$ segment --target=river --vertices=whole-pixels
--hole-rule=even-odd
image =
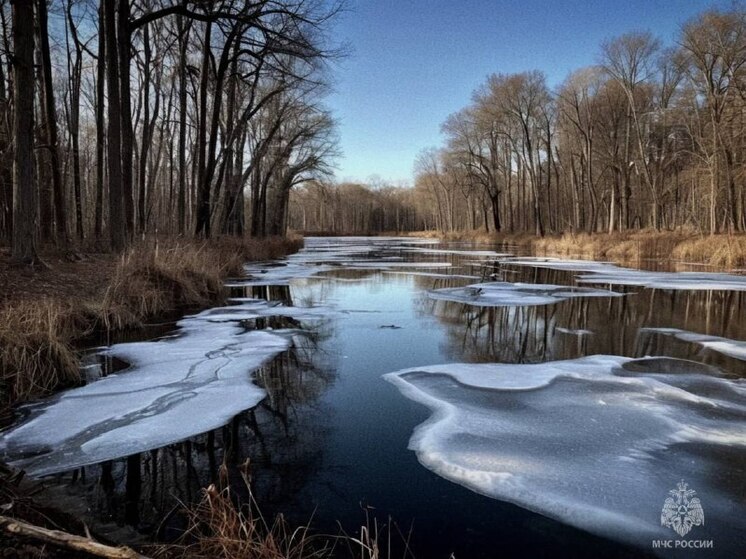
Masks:
[[[265,514],[284,513],[294,524],[311,520],[317,532],[355,534],[367,516],[395,524],[417,557],[620,557],[677,554],[655,542],[704,542],[697,556],[735,556],[744,551],[746,520],[746,329],[746,275],[709,272],[701,267],[650,262],[623,265],[530,257],[512,247],[442,243],[427,239],[379,238],[309,238],[303,251],[277,262],[247,265],[247,276],[229,281],[229,304],[189,316],[158,331],[158,336],[90,349],[85,360],[89,384],[18,410],[18,422],[0,436],[1,458],[47,479],[59,494],[84,505],[90,515],[168,539],[179,528],[178,521],[160,522],[178,500],[192,502],[226,462],[234,491],[247,495],[241,473],[249,472],[253,494]],[[683,535],[672,529],[676,514],[690,525]],[[662,527],[668,497],[679,507]]]

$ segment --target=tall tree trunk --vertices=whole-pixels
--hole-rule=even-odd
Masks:
[[[197,133],[197,170],[198,190],[196,234],[209,237],[210,231],[210,195],[209,184],[205,184],[207,129],[207,101],[209,82],[211,23],[207,22],[205,31],[200,86],[199,113],[199,123]]]
[[[138,184],[139,188],[138,199],[138,232],[143,235],[146,230],[146,175],[149,149],[151,141],[150,102],[150,70],[152,53],[149,35],[149,25],[143,27],[143,52],[144,58],[143,63],[142,92],[142,103],[144,110],[142,130],[141,146],[139,161]]]
[[[111,246],[116,252],[125,249],[127,235],[126,231],[124,202],[122,184],[123,179],[121,151],[121,114],[119,72],[118,68],[119,60],[116,32],[116,25],[115,0],[104,0],[107,87],[108,97],[108,140],[107,147],[109,170],[108,176],[109,190],[109,223]]]
[[[121,149],[122,197],[123,195],[126,229],[126,235],[130,237],[134,234],[135,228],[134,223],[135,217],[133,191],[133,131],[130,92],[130,39],[129,24],[130,0],[119,0],[117,17],[120,93],[121,143]]]
[[[76,235],[80,241],[84,239],[83,209],[80,165],[79,132],[80,110],[79,112],[82,63],[82,49],[72,15],[72,3],[68,1],[66,16],[73,39],[75,50],[75,58],[71,65],[69,59],[70,55],[68,50],[68,63],[70,67],[70,100],[69,125],[72,148],[73,186],[75,206],[76,228]]]
[[[99,30],[97,60],[96,95],[96,106],[95,110],[96,130],[96,190],[94,231],[96,239],[101,239],[103,230],[104,169],[104,158],[106,141],[105,130],[105,103],[106,65],[105,61],[106,55],[106,31],[104,1],[99,5]]]
[[[36,239],[38,220],[38,194],[34,180],[34,163],[33,140],[34,118],[34,23],[33,4],[26,0],[13,0],[12,7],[14,50],[14,86],[13,95],[14,103],[13,134],[15,143],[14,164],[14,192],[12,258],[32,265],[37,259]]]
[[[43,101],[43,110],[45,121],[46,141],[51,167],[54,216],[58,240],[65,240],[67,236],[65,201],[60,169],[56,112],[52,79],[48,26],[47,7],[46,0],[37,0],[38,23],[39,27],[42,81]]]
[[[0,236],[10,242],[13,235],[13,165],[3,165],[0,169],[0,205],[2,229]],[[13,85],[12,78],[13,70],[11,57],[7,56],[8,65],[7,69],[8,87],[6,95],[5,82],[6,68],[0,62],[0,92],[3,96],[0,100],[0,120],[3,124],[2,128],[7,133],[0,136],[0,151],[9,153],[12,140],[12,116],[7,97],[12,97],[13,93],[12,89]],[[0,10],[0,26],[2,33],[2,44],[7,52],[11,52],[8,27],[5,15],[5,10]]]
[[[187,100],[187,51],[190,22],[185,23],[182,16],[177,16],[177,26],[179,37],[179,60],[178,64],[179,86],[179,114],[178,151],[178,231],[180,235],[184,235],[186,228],[186,193],[187,189],[186,180],[186,122]]]

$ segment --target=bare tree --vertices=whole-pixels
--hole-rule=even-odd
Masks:
[[[14,168],[14,191],[12,257],[27,264],[33,264],[38,260],[36,239],[38,223],[38,193],[34,177],[33,129],[34,125],[34,15],[33,5],[25,0],[12,0],[13,42],[14,49],[13,60],[14,75],[13,86],[14,113],[13,130],[15,147]]]

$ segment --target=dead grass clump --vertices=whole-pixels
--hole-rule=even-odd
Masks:
[[[0,390],[4,404],[27,399],[47,393],[61,386],[68,386],[80,382],[79,365],[77,356],[71,347],[71,342],[85,326],[84,316],[72,304],[49,298],[38,300],[22,300],[16,304],[3,306],[0,310]]]
[[[733,267],[746,266],[746,236],[718,235],[693,237],[679,243],[672,252],[674,258],[686,261],[704,262],[714,266],[723,267]]]
[[[234,504],[229,489],[218,490],[215,485],[211,485],[203,490],[202,499],[195,505],[184,510],[188,521],[188,527],[177,544],[162,546],[157,550],[157,556],[173,558],[178,557],[193,559],[201,558],[242,559],[307,559],[329,557],[329,548],[309,534],[308,526],[292,529],[282,515],[278,515],[271,525],[267,523],[253,502],[240,507]]]
[[[145,319],[184,307],[203,306],[221,297],[223,293],[223,280],[228,276],[241,274],[245,263],[251,261],[275,259],[302,246],[302,238],[272,238],[257,240],[232,237],[221,237],[206,241],[170,239],[136,245],[121,257],[99,308],[94,311],[107,329],[119,329],[139,326]]]
[[[116,267],[97,313],[107,329],[118,329],[140,325],[144,319],[183,306],[194,306],[207,303],[222,290],[222,263],[212,254],[206,246],[193,243],[175,243],[171,245],[138,245],[122,256]]]
[[[97,328],[115,330],[139,326],[144,320],[182,308],[203,306],[220,300],[223,294],[223,280],[230,275],[239,275],[246,261],[274,259],[298,249],[302,244],[302,238],[241,239],[225,237],[206,241],[167,238],[137,243],[113,265],[111,260],[102,261],[98,268],[82,268],[82,277],[73,272],[63,276],[49,271],[47,281],[36,282],[34,289],[23,291],[16,289],[11,297],[0,303],[0,415],[7,412],[11,404],[33,398],[80,381],[77,356],[72,344]],[[33,274],[27,279],[25,270],[14,271],[3,270],[15,286],[26,285],[37,277]]]
[[[551,254],[597,258],[605,258],[624,261],[646,258],[666,258],[670,257],[674,248],[681,242],[692,235],[685,232],[660,232],[649,230],[618,232],[610,234],[606,233],[568,233],[558,236],[550,236],[542,238],[535,238],[530,241],[530,247],[539,254]]]

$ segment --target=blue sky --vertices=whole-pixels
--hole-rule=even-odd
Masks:
[[[349,0],[349,9],[337,23],[335,36],[352,47],[353,53],[335,67],[336,90],[327,101],[340,122],[339,130],[343,155],[339,160],[338,179],[365,180],[374,175],[393,182],[411,182],[413,162],[419,150],[440,144],[440,125],[448,115],[468,104],[472,92],[491,73],[507,73],[538,69],[545,72],[550,86],[558,85],[572,70],[595,63],[603,40],[633,30],[650,30],[667,43],[673,42],[682,22],[713,5],[728,5],[729,1],[681,0],[379,0]]]

